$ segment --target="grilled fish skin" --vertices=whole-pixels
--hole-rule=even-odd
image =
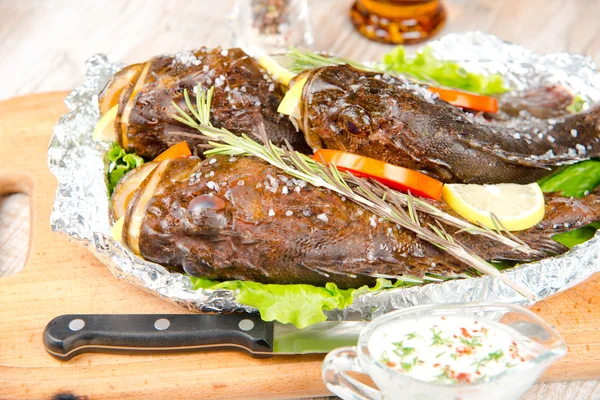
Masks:
[[[287,118],[277,113],[277,108],[283,97],[282,87],[270,78],[254,59],[240,49],[220,50],[202,48],[196,51],[155,57],[142,64],[134,64],[117,73],[111,82],[107,84],[100,97],[100,105],[106,104],[105,97],[115,97],[113,86],[118,86],[125,75],[131,81],[122,91],[119,98],[117,117],[115,121],[118,143],[129,151],[133,151],[145,158],[154,158],[172,144],[185,140],[195,154],[202,154],[198,146],[206,142],[186,135],[175,135],[176,132],[198,135],[197,131],[173,119],[178,113],[172,102],[187,111],[183,90],[188,90],[192,104],[196,103],[195,88],[198,83],[204,91],[215,86],[210,119],[214,126],[225,128],[237,134],[245,133],[251,135],[262,123],[271,141],[282,146],[286,140],[299,151],[305,152],[309,150],[304,141]]]
[[[301,110],[301,124],[308,142],[314,148],[321,144],[325,147],[367,156],[423,172],[446,183],[473,183],[484,184],[507,183],[532,183],[549,174],[562,165],[598,156],[600,152],[600,107],[556,121],[552,120],[538,120],[526,126],[515,126],[509,123],[487,122],[433,97],[423,87],[393,78],[359,70],[347,65],[318,68],[310,72],[302,93]]]
[[[447,276],[473,272],[470,268],[440,249],[418,238],[411,232],[379,218],[352,202],[324,189],[313,187],[283,174],[274,167],[256,158],[216,156],[203,161],[196,158],[181,158],[163,161],[146,178],[129,203],[124,225],[123,238],[125,244],[146,259],[192,275],[221,280],[241,279],[266,283],[323,285],[331,281],[343,288],[374,284],[376,277],[394,278],[404,274],[422,276],[428,273]],[[523,253],[500,247],[480,235],[466,238],[480,256],[489,259],[503,255],[518,259]],[[562,219],[574,222],[567,217],[574,214],[581,202],[565,203],[554,211],[551,199],[549,214],[566,214]],[[589,219],[600,219],[600,205],[597,201],[588,203],[589,211],[578,223],[583,224]],[[531,238],[544,237],[552,231],[552,226],[541,225]],[[550,248],[549,253],[561,252],[567,249],[558,246]],[[141,201],[149,199],[145,206]]]
[[[564,197],[557,193],[545,193],[545,212],[544,219],[535,226],[529,229],[512,233],[518,238],[524,242],[530,247],[541,252],[540,256],[527,257],[522,253],[482,236],[463,233],[456,235],[456,239],[462,244],[489,261],[496,260],[521,261],[534,261],[549,256],[565,253],[569,248],[551,239],[555,235],[574,230],[600,220],[600,189],[597,189],[582,198]],[[444,203],[438,203],[438,207],[448,213],[455,213]],[[453,232],[452,227],[447,230]]]

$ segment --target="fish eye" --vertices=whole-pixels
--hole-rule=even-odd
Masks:
[[[370,134],[372,129],[370,119],[366,111],[360,107],[356,106],[349,106],[342,111],[339,116],[341,124],[340,129],[353,136],[359,135],[366,136]]]
[[[200,214],[210,209],[219,210],[225,207],[225,203],[219,196],[200,195],[193,198],[189,203],[188,208],[192,213],[196,214]]]
[[[227,217],[221,213],[219,211],[226,207],[223,199],[215,195],[211,196],[207,195],[200,195],[195,197],[189,202],[187,212],[191,221],[198,227],[204,227],[204,229],[215,230],[219,230],[224,228],[228,225]]]

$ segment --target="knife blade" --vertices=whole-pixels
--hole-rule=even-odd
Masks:
[[[72,314],[58,316],[48,323],[43,334],[44,345],[47,352],[55,358],[66,361],[80,354],[88,352],[115,353],[153,353],[202,350],[216,350],[235,349],[244,351],[257,358],[264,358],[276,355],[287,355],[325,353],[337,347],[356,345],[360,331],[367,323],[360,321],[329,321],[318,323],[300,330],[293,325],[262,321],[258,315],[240,314]]]

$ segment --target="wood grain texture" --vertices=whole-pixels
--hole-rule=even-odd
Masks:
[[[0,0],[0,60],[0,76],[7,77],[0,86],[0,99],[28,93],[71,89],[80,83],[83,64],[90,55],[100,52],[107,54],[111,59],[129,63],[138,62],[160,53],[184,50],[204,45],[209,46],[228,45],[230,39],[228,18],[235,0],[152,0],[55,0],[51,2],[42,0],[17,1]],[[600,27],[597,23],[597,17],[600,13],[600,0],[444,0],[449,12],[449,19],[441,34],[474,30],[486,31],[539,52],[555,52],[566,51],[587,54],[600,63]],[[353,0],[311,0],[312,18],[315,36],[315,48],[362,60],[378,60],[391,46],[370,42],[354,31],[346,13]]]
[[[44,325],[56,315],[72,313],[177,313],[183,310],[139,289],[119,281],[86,249],[68,242],[67,238],[50,231],[49,222],[56,182],[46,166],[46,148],[53,125],[64,110],[62,103],[65,93],[48,93],[0,102],[0,159],[5,161],[0,168],[0,187],[27,191],[31,200],[33,228],[31,234],[28,260],[24,269],[17,274],[0,279],[0,320],[11,322],[0,324],[0,398],[47,398],[57,393],[70,393],[87,396],[91,399],[127,399],[153,397],[197,398],[200,392],[203,399],[294,398],[327,394],[320,375],[322,356],[275,357],[268,360],[255,360],[243,354],[231,353],[198,353],[194,354],[135,356],[84,354],[65,364],[55,360],[44,352],[41,337]],[[550,369],[543,379],[588,379],[600,375],[600,311],[600,275],[588,282],[538,304],[533,309],[561,332],[569,344],[569,355]]]
[[[234,0],[211,1],[207,0],[106,0],[101,2],[90,0],[20,1],[0,0],[0,76],[4,77],[0,86],[0,99],[33,92],[69,89],[81,83],[84,60],[93,53],[104,52],[112,59],[127,62],[139,61],[161,52],[172,52],[201,46],[226,45],[229,37],[227,21]],[[32,213],[31,217],[38,233],[48,235],[46,240],[35,243],[30,252],[32,261],[50,254],[51,260],[65,262],[62,272],[67,278],[59,279],[58,275],[44,270],[34,273],[28,267],[23,271],[25,278],[40,274],[34,282],[44,288],[45,273],[54,279],[43,291],[55,291],[48,297],[40,293],[32,302],[21,303],[15,299],[24,296],[19,285],[8,290],[10,284],[18,275],[6,280],[0,277],[0,297],[8,293],[14,298],[2,309],[20,306],[35,309],[39,304],[47,318],[36,322],[26,321],[23,310],[15,310],[9,315],[17,324],[9,341],[0,341],[0,398],[41,398],[33,392],[25,393],[26,388],[45,385],[57,367],[63,372],[55,378],[68,383],[69,371],[89,362],[86,372],[97,377],[85,381],[95,398],[119,398],[121,387],[112,395],[113,375],[118,375],[119,361],[114,356],[93,356],[73,367],[48,366],[52,359],[43,360],[42,367],[28,372],[19,395],[4,395],[3,369],[19,356],[28,360],[26,364],[31,366],[34,359],[46,357],[39,346],[41,327],[51,314],[77,310],[116,312],[180,312],[175,308],[116,280],[90,255],[66,242],[63,237],[50,235],[47,218],[38,215],[43,209]],[[600,0],[446,0],[450,17],[441,34],[480,29],[541,52],[564,51],[585,53],[600,63],[600,27],[597,23]],[[359,59],[379,59],[390,47],[370,42],[354,32],[345,14],[352,0],[312,0],[315,48]],[[16,271],[24,264],[29,215],[24,207],[28,196],[20,194],[0,200],[0,269]],[[155,397],[161,394],[161,382],[168,388],[190,382],[160,376],[158,364],[166,371],[178,364],[191,363],[190,370],[207,362],[209,367],[217,365],[198,355],[177,357],[167,362],[152,359],[126,360],[127,364],[139,365],[139,374],[149,365],[147,380],[160,380],[155,386],[136,388],[138,397]],[[600,399],[600,383],[596,381],[536,384],[523,399]],[[7,130],[3,105],[0,109],[0,135],[16,135],[33,128],[48,135],[54,122],[47,121],[30,128],[21,121]],[[582,317],[586,324],[599,321],[588,318],[583,309],[567,309],[552,305],[541,313],[547,318],[560,318],[565,312],[570,319]],[[59,98],[42,96],[33,103],[26,101],[28,113],[36,109],[45,118],[56,119],[62,110],[43,111],[44,102]],[[589,351],[581,343],[579,333],[568,338],[572,351]],[[43,181],[36,194],[51,199],[54,195],[54,183],[44,186]],[[587,296],[574,290],[572,297],[583,296],[582,302],[588,302],[591,309],[597,305],[597,298]],[[297,381],[295,377],[289,381],[297,396],[317,395],[314,391],[297,389],[293,384]],[[186,393],[191,397],[202,398],[202,386],[197,384]],[[19,352],[6,354],[20,337],[31,341],[18,346]],[[45,154],[47,141],[27,149]],[[87,299],[92,293],[92,301],[84,307],[76,305],[80,295]],[[581,337],[592,336],[597,344],[600,332],[587,329]],[[598,378],[598,372],[583,365],[587,378]],[[221,394],[226,396],[234,390],[228,387],[232,379],[226,379]],[[283,398],[279,389],[274,388],[270,398]],[[0,159],[0,170],[8,170],[6,159]],[[241,362],[253,367],[253,360],[241,357]],[[0,182],[0,194],[7,192],[5,182]],[[135,307],[126,304],[130,297],[135,298]],[[223,384],[211,379],[205,386]],[[145,381],[131,380],[132,387]],[[236,375],[245,370],[241,369],[229,370]],[[598,358],[587,357],[592,366]],[[44,165],[45,177],[53,182]],[[21,186],[26,180],[12,179]],[[79,280],[73,285],[69,277],[75,277]],[[572,380],[577,373],[563,376]],[[200,375],[191,375],[188,380],[195,379]],[[103,304],[119,304],[113,308]],[[97,364],[109,366],[96,368]]]
[[[0,197],[0,277],[14,274],[21,270],[25,263],[25,258],[29,237],[29,196],[25,193],[16,193]]]

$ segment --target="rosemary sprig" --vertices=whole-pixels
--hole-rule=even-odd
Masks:
[[[359,69],[377,72],[385,72],[381,66],[368,66],[350,59],[339,57],[320,54],[306,50],[302,50],[294,47],[292,47],[285,53],[285,57],[289,59],[290,65],[287,66],[289,70],[295,73],[299,73],[306,70],[325,66],[336,65],[343,65],[347,64]]]
[[[506,229],[493,214],[492,218],[496,231],[482,225],[478,226],[444,212],[436,207],[418,198],[412,198],[413,205],[409,203],[408,198],[404,193],[394,191],[379,183],[379,188],[372,188],[378,196],[393,196],[396,203],[409,207],[413,206],[419,211],[424,212],[445,223],[460,228],[455,234],[465,232],[475,235],[481,235],[492,239],[512,248],[526,255],[533,257],[544,256],[538,251],[534,250]],[[397,73],[388,71],[382,66],[377,64],[369,65],[363,64],[347,58],[325,55],[292,47],[285,55],[289,62],[288,68],[293,72],[297,73],[310,69],[326,66],[347,64],[359,69],[396,75]]]
[[[410,194],[406,196],[407,211],[390,197],[397,198],[400,194],[389,189],[382,195],[377,194],[375,188],[380,187],[365,179],[340,171],[334,166],[326,166],[301,153],[294,151],[289,144],[284,148],[277,147],[268,140],[264,126],[258,126],[259,137],[264,144],[258,143],[245,134],[238,136],[223,128],[216,128],[211,125],[209,119],[210,102],[214,87],[207,92],[203,91],[198,85],[195,110],[185,91],[186,106],[190,109],[189,114],[173,103],[179,114],[172,117],[176,120],[201,132],[213,148],[205,152],[207,156],[220,154],[227,155],[242,155],[255,156],[276,167],[289,175],[307,182],[314,186],[326,188],[348,198],[371,212],[415,233],[418,237],[444,250],[461,261],[482,273],[498,278],[523,296],[531,299],[536,297],[525,288],[511,280],[473,252],[457,243],[445,231],[422,226],[414,206],[416,200]]]

